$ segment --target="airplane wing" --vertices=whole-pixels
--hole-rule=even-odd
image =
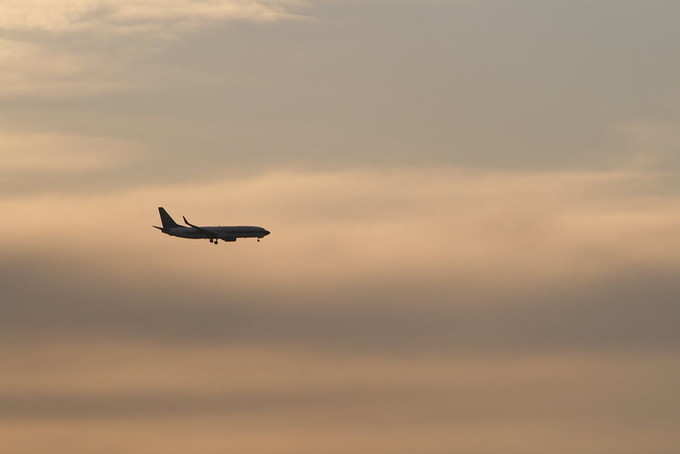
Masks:
[[[218,237],[215,233],[211,231],[192,224],[188,221],[186,217],[183,217],[184,222],[191,227],[203,233],[209,237],[210,238],[216,238]]]

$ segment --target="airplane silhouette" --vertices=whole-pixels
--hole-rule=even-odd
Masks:
[[[158,207],[159,212],[162,224],[162,227],[154,226],[153,227],[168,235],[182,238],[195,239],[209,239],[211,243],[218,244],[219,240],[227,242],[234,242],[239,238],[257,238],[258,243],[263,238],[271,233],[271,232],[261,227],[253,226],[197,226],[191,223],[183,216],[183,220],[189,227],[177,224],[163,207]]]

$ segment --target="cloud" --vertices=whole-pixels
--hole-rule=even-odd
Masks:
[[[465,358],[459,356],[364,359],[347,355],[312,356],[281,348],[265,351],[231,348],[180,347],[157,344],[100,345],[91,343],[66,346],[52,343],[49,348],[23,351],[4,344],[1,351],[8,361],[2,384],[0,418],[3,443],[15,452],[35,452],[47,449],[60,454],[66,440],[81,436],[85,428],[94,446],[111,446],[128,451],[147,446],[174,454],[197,449],[203,452],[220,452],[226,444],[240,451],[278,453],[283,439],[298,452],[342,452],[349,437],[355,446],[369,446],[372,453],[442,452],[442,445],[467,448],[468,452],[540,453],[548,442],[587,453],[606,452],[624,453],[631,448],[655,454],[672,451],[672,423],[678,416],[674,387],[680,371],[673,355],[596,355],[582,354],[500,358],[493,356]]]
[[[0,75],[0,96],[61,96],[73,94],[83,95],[120,90],[123,85],[114,76],[115,70],[107,59],[94,55],[79,55],[61,50],[49,49],[37,43],[0,39],[0,65],[4,69]]]
[[[515,419],[532,421],[538,414],[547,420],[559,420],[565,412],[591,420],[604,416],[611,417],[613,404],[625,397],[627,385],[607,383],[621,374],[632,374],[646,389],[656,384],[650,377],[640,377],[633,366],[664,367],[676,377],[679,371],[668,356],[645,359],[638,356],[631,358],[614,357],[621,362],[590,356],[573,359],[571,371],[564,358],[532,357],[516,361],[500,360],[494,365],[484,367],[479,360],[462,360],[457,366],[440,360],[411,361],[411,372],[405,360],[379,361],[377,367],[347,357],[344,361],[353,373],[341,373],[348,380],[344,383],[333,383],[320,368],[331,365],[317,359],[293,354],[293,358],[306,366],[312,377],[295,376],[294,381],[298,386],[278,385],[272,376],[266,381],[267,387],[234,388],[238,381],[230,378],[225,369],[203,364],[212,373],[229,382],[231,386],[212,389],[203,387],[198,383],[182,383],[176,389],[161,391],[150,388],[142,391],[56,392],[0,393],[0,420],[19,419],[29,420],[52,419],[63,417],[83,419],[126,419],[132,417],[171,419],[201,416],[260,416],[265,420],[293,412],[307,415],[325,411],[334,419],[343,412],[365,412],[365,417],[381,419],[383,424],[408,422],[402,410],[408,409],[427,419],[441,418],[458,423],[468,420],[502,421],[511,413],[500,408],[511,408]],[[577,399],[579,374],[582,381],[587,380],[592,390],[607,391],[597,402],[588,402],[581,397]],[[286,368],[269,359],[257,356],[243,357],[226,352],[231,358],[258,364],[268,364],[285,374]],[[437,400],[443,395],[458,396],[456,407],[468,411],[453,411],[453,402]],[[627,422],[644,422],[649,416],[628,413]],[[677,411],[667,402],[659,411],[673,416]],[[391,415],[380,416],[375,410],[376,405],[393,410]],[[482,392],[494,397],[483,402],[474,402]],[[198,350],[197,354],[216,360],[220,354],[206,355],[206,351]],[[669,382],[655,393],[673,392]],[[554,367],[554,375],[540,370],[541,365]],[[559,396],[548,397],[559,386],[564,392]],[[500,385],[511,387],[516,393],[507,394]],[[556,405],[563,412],[559,417],[552,411]],[[495,374],[494,379],[484,378],[485,374]],[[177,359],[185,364],[184,354]],[[627,407],[635,407],[634,402],[627,402]],[[359,380],[351,379],[352,374],[358,375]],[[107,373],[105,365],[99,372]],[[157,367],[164,364],[154,361]]]
[[[129,81],[131,70],[140,56],[158,49],[164,38],[175,37],[181,33],[211,23],[230,20],[261,22],[272,22],[295,17],[288,7],[299,4],[296,0],[267,2],[251,0],[208,0],[204,1],[182,0],[135,0],[113,1],[87,0],[10,0],[0,5],[0,32],[4,32],[0,44],[0,66],[4,67],[0,79],[0,96],[78,96],[108,93],[132,88],[135,84]],[[101,41],[103,48],[88,49],[88,43]],[[71,35],[79,37],[74,41],[68,39]]]
[[[15,31],[71,32],[93,30],[103,30],[124,32],[179,28],[209,21],[233,20],[273,21],[291,17],[287,7],[300,2],[283,0],[272,2],[249,0],[120,0],[112,1],[90,0],[7,0],[0,7],[0,29]]]
[[[3,341],[12,345],[51,342],[138,342],[170,345],[237,346],[265,348],[293,348],[319,354],[333,352],[357,355],[464,355],[486,354],[509,355],[539,355],[584,352],[676,352],[680,347],[676,326],[680,321],[680,314],[675,303],[680,292],[671,272],[655,270],[645,273],[632,269],[620,275],[620,279],[588,284],[571,283],[568,289],[522,289],[510,294],[502,290],[478,290],[458,281],[429,283],[429,293],[423,289],[425,284],[402,274],[395,275],[393,279],[410,282],[379,288],[368,288],[337,285],[314,291],[304,287],[296,290],[261,292],[240,285],[223,270],[229,290],[207,289],[181,276],[165,272],[166,283],[149,282],[144,287],[119,274],[117,282],[107,282],[83,264],[77,267],[65,262],[62,270],[44,269],[36,262],[23,263],[15,259],[4,261],[3,267],[12,270],[3,276],[4,300],[3,318],[0,322]],[[494,286],[493,277],[487,277],[487,286]],[[102,267],[90,262],[89,268]]]
[[[151,185],[126,192],[73,194],[31,197],[6,195],[2,207],[20,217],[34,206],[46,203],[73,219],[75,226],[62,225],[67,232],[73,227],[90,230],[102,225],[113,225],[119,217],[157,221],[156,205],[163,204],[176,216],[186,215],[197,222],[247,222],[268,225],[282,238],[296,239],[303,230],[305,242],[275,241],[270,246],[317,282],[328,283],[340,279],[352,280],[378,271],[387,277],[393,270],[421,276],[420,270],[429,269],[432,279],[445,279],[452,273],[469,282],[491,270],[508,270],[507,284],[569,279],[582,279],[616,273],[615,265],[638,266],[679,263],[672,245],[679,243],[676,234],[678,198],[658,194],[654,175],[618,172],[521,174],[497,172],[468,172],[455,169],[388,171],[302,172],[280,172],[254,177],[226,177],[220,181],[179,185]],[[134,230],[117,245],[132,252],[146,246],[151,232]],[[163,254],[176,254],[178,259],[188,248],[210,262],[217,260],[212,253],[187,242],[183,242]],[[291,277],[286,267],[262,269],[284,285]],[[250,263],[260,261],[241,247],[232,252]],[[198,276],[219,277],[219,269],[211,268]],[[237,272],[244,283],[252,281],[247,269]],[[95,237],[83,237],[80,244],[94,246]],[[166,264],[178,270],[184,268],[179,259]],[[667,239],[663,245],[648,240],[656,235]],[[35,233],[38,224],[25,226],[23,231]],[[447,263],[446,268],[431,269],[433,263]],[[114,206],[114,210],[100,210],[103,205]],[[82,210],[91,214],[82,218]],[[121,265],[112,259],[111,266]]]
[[[658,193],[656,175],[621,172],[579,173],[486,173],[449,169],[285,173],[194,184],[139,187],[135,189],[0,198],[0,209],[7,221],[0,224],[1,355],[8,358],[6,372],[0,377],[3,443],[17,452],[36,452],[80,438],[85,427],[94,446],[112,445],[117,453],[149,446],[172,454],[194,450],[223,452],[227,427],[230,450],[279,453],[283,439],[297,452],[313,453],[335,445],[340,454],[348,437],[372,453],[440,452],[443,444],[478,454],[544,452],[547,443],[572,451],[624,453],[631,448],[657,454],[671,450],[667,427],[677,416],[675,359],[680,348],[677,274],[680,267],[677,196]],[[261,244],[245,241],[217,247],[204,242],[167,238],[152,229],[161,203],[178,218],[184,213],[197,223],[250,223],[268,226],[274,233]]]
[[[668,209],[680,206],[675,198],[629,193],[630,187],[650,178],[633,174],[477,174],[439,170],[426,173],[413,171],[324,174],[288,173],[208,184],[140,189],[125,193],[7,199],[0,208],[22,224],[5,224],[0,228],[6,247],[3,288],[10,301],[1,332],[13,339],[27,330],[51,338],[138,339],[148,341],[312,346],[321,350],[408,351],[511,351],[640,349],[654,351],[679,346],[674,327],[680,315],[673,306],[679,291],[673,277],[680,266],[677,229],[678,215]],[[162,237],[149,226],[157,222],[156,205],[163,204],[176,216],[187,215],[194,223],[248,223],[264,225],[275,233],[262,244],[243,242],[217,248],[206,243]]]
[[[145,150],[143,146],[133,141],[116,139],[110,137],[30,132],[16,132],[12,133],[0,131],[0,148],[4,157],[0,163],[0,188],[4,194],[30,192],[41,186],[45,191],[53,191],[67,182],[77,183],[83,188],[92,188],[108,175],[117,174],[131,168],[144,160]]]
[[[620,125],[615,129],[623,149],[629,153],[630,161],[629,166],[640,169],[662,169],[666,171],[670,169],[677,169],[680,162],[680,140],[677,134],[678,124],[671,121],[638,121]]]
[[[141,147],[134,143],[108,138],[53,134],[25,133],[0,133],[0,146],[3,152],[3,159],[0,163],[0,176],[7,178],[11,177],[31,178],[44,177],[46,173],[71,175],[75,173],[92,172],[116,167],[135,159],[135,155],[141,153]]]

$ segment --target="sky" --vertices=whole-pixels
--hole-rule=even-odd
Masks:
[[[680,38],[678,1],[652,0],[3,0],[0,5],[0,274],[0,438],[7,453],[102,454],[122,453],[375,454],[536,454],[548,452],[671,454],[679,446],[680,260]],[[166,237],[150,226],[159,224],[157,206],[200,225],[257,224],[273,231],[267,238],[213,246],[209,242]]]

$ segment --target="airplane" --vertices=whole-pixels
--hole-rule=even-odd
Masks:
[[[218,244],[219,240],[227,242],[234,242],[239,238],[257,238],[258,243],[263,238],[271,233],[267,230],[261,227],[253,226],[212,226],[200,227],[190,223],[186,217],[182,217],[184,221],[189,227],[177,224],[163,207],[159,207],[158,209],[163,227],[153,226],[153,227],[168,235],[184,238],[195,239],[209,239],[211,243]]]

